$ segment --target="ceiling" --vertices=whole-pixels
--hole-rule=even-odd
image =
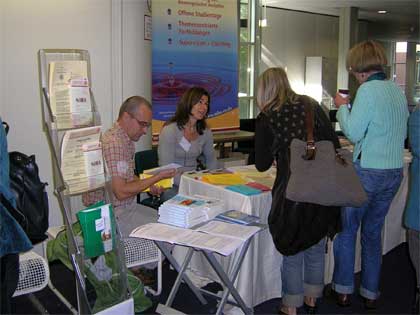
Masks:
[[[419,41],[419,24],[420,0],[261,0],[262,4],[272,7],[317,13],[339,16],[341,8],[350,7],[355,7],[359,8],[359,19],[374,23],[392,27],[398,29],[398,32],[411,38],[415,37]],[[386,10],[387,14],[380,14],[376,12],[379,10]]]

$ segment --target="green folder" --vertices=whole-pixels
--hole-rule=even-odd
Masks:
[[[97,257],[114,249],[115,247],[115,235],[116,231],[115,224],[115,220],[111,204],[106,204],[102,201],[78,212],[77,215],[81,226],[84,242],[84,254],[85,258]]]

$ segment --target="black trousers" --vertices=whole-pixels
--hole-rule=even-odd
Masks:
[[[19,273],[19,254],[9,254],[0,258],[0,314],[11,314],[11,299],[16,289],[18,281]]]

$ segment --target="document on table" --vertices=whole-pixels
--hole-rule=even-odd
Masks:
[[[271,168],[264,172],[259,172],[255,167],[255,165],[249,165],[245,166],[242,166],[229,168],[228,170],[238,174],[245,178],[247,181],[256,182],[260,184],[264,185],[268,187],[272,187],[274,183],[276,176],[276,169],[275,167],[271,167]]]
[[[234,238],[218,235],[203,233],[199,231],[192,231],[192,233],[188,235],[183,235],[177,239],[177,244],[190,246],[191,247],[203,249],[213,251],[221,254],[225,256],[229,255],[242,245],[244,241],[240,239]]]
[[[97,126],[72,130],[68,130],[64,135],[61,148],[61,170],[64,180],[69,187],[70,193],[77,193],[101,187],[105,181],[103,160],[102,155],[102,150],[100,140],[101,126]]]
[[[210,221],[204,225],[197,228],[198,229],[195,230],[214,235],[226,236],[239,239],[245,241],[259,231],[261,227],[253,226],[249,226],[232,223],[228,223],[219,221]]]
[[[172,243],[172,244],[183,245],[195,248],[213,251],[223,255],[227,256],[240,247],[244,243],[243,239],[231,237],[224,235],[211,234],[210,232],[204,233],[203,232],[189,229],[185,229],[159,223],[150,223],[137,228],[131,232],[130,237],[135,237]]]
[[[164,224],[156,223],[152,223],[140,226],[135,229],[130,233],[130,237],[135,237],[168,242],[174,244],[177,240],[180,237],[191,234],[193,232],[192,230],[180,228]]]

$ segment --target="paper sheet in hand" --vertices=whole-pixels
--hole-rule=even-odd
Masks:
[[[174,187],[173,186],[173,178],[166,178],[168,179],[163,179],[154,184],[154,185],[159,186],[166,189]],[[143,173],[138,176],[140,177],[138,178],[143,179],[149,178],[155,175]],[[149,192],[150,191],[150,187],[143,190],[145,192]]]
[[[154,175],[164,170],[171,169],[178,169],[182,167],[182,165],[175,163],[171,163],[164,166],[154,168],[145,170],[144,171],[143,173],[150,174]]]
[[[164,170],[171,169],[177,169],[182,167],[181,165],[174,163],[170,163],[170,164],[163,166],[146,170],[141,174],[139,176],[140,179],[143,179],[151,177],[156,174]],[[166,178],[168,179],[163,179],[156,183],[155,185],[160,186],[166,189],[171,188],[173,187],[174,179],[172,178]],[[146,192],[150,191],[150,188],[148,188],[143,191]]]

